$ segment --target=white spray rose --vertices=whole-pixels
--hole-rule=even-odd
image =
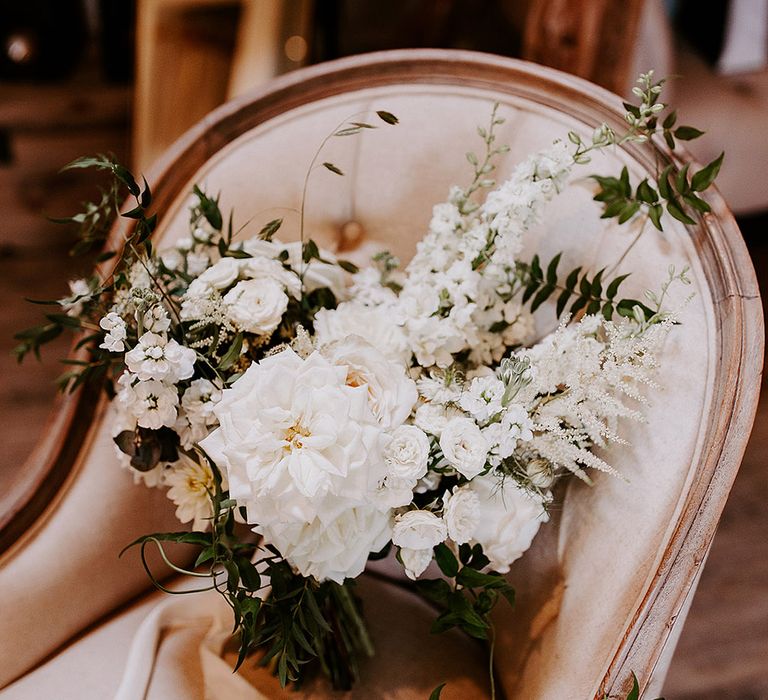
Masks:
[[[219,290],[225,289],[231,285],[238,279],[242,266],[241,261],[232,257],[224,257],[207,269],[197,278],[199,284]]]
[[[288,305],[288,298],[281,284],[271,278],[242,280],[222,298],[229,317],[240,330],[251,333],[262,335],[266,335],[273,332],[279,325]]]
[[[461,487],[454,487],[452,492],[446,491],[443,497],[443,518],[446,523],[449,537],[457,544],[462,544],[470,541],[474,535],[480,520],[480,501],[478,495],[466,485]]]
[[[392,541],[396,546],[407,549],[421,550],[430,549],[444,541],[448,534],[447,527],[443,520],[430,511],[420,510],[411,510],[396,517],[392,535]]]
[[[401,425],[391,435],[392,439],[384,451],[384,455],[390,475],[400,479],[416,482],[426,475],[430,448],[429,441],[425,433],[414,425]]]
[[[520,487],[511,478],[503,479],[491,474],[473,479],[465,488],[477,494],[482,515],[475,530],[471,544],[479,543],[490,560],[490,568],[501,573],[508,572],[511,564],[528,549],[542,522],[547,522],[549,518],[545,508],[545,500]]]
[[[486,439],[475,422],[467,417],[458,417],[450,419],[442,431],[439,442],[443,454],[448,463],[467,479],[472,479],[484,470],[489,447]]]

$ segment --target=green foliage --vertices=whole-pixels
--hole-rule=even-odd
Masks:
[[[434,548],[435,559],[442,573],[451,581],[443,579],[420,579],[415,584],[417,591],[441,610],[432,627],[432,633],[440,633],[456,626],[472,637],[484,640],[488,639],[491,628],[490,613],[500,598],[506,599],[510,604],[514,604],[514,590],[500,573],[483,573],[489,562],[478,543],[473,548],[468,544],[460,545],[458,559],[450,548],[441,543]]]
[[[572,316],[583,310],[588,314],[602,313],[606,320],[611,320],[615,315],[633,317],[638,306],[646,320],[650,320],[656,312],[638,300],[629,298],[617,298],[619,287],[629,275],[620,275],[609,281],[604,279],[605,269],[600,270],[592,276],[578,267],[570,271],[563,282],[558,275],[558,268],[562,254],[558,253],[547,265],[544,272],[539,256],[535,254],[529,263],[518,262],[516,271],[523,288],[522,304],[530,302],[531,311],[535,311],[557,291],[556,315],[559,319],[567,309]]]
[[[441,683],[441,684],[434,688],[429,697],[429,700],[440,700],[442,691],[445,686],[446,686],[446,682]]]

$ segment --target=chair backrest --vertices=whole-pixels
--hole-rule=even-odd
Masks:
[[[631,445],[611,453],[611,460],[628,479],[598,478],[594,490],[575,483],[567,487],[558,524],[544,528],[533,549],[510,574],[522,600],[516,613],[499,615],[497,654],[500,678],[509,697],[583,697],[623,691],[632,670],[646,688],[656,668],[656,683],[663,675],[663,661],[673,644],[671,621],[684,618],[686,605],[740,462],[754,414],[762,359],[762,314],[753,269],[735,223],[718,193],[706,195],[713,209],[692,231],[671,221],[662,236],[649,232],[642,236],[620,269],[635,273],[626,284],[638,294],[662,281],[669,265],[690,265],[695,297],[683,307],[683,322],[670,336],[647,424],[629,429]],[[322,139],[342,122],[381,108],[397,114],[401,124],[331,141],[321,160],[333,162],[347,174],[341,178],[321,168],[310,177],[306,231],[320,243],[333,246],[346,222],[360,222],[368,240],[380,242],[405,260],[411,255],[430,218],[432,204],[443,201],[450,185],[468,179],[464,153],[475,146],[475,127],[487,121],[494,101],[507,119],[498,138],[512,147],[500,166],[499,179],[523,157],[573,129],[588,135],[602,121],[620,130],[622,111],[619,98],[579,79],[519,61],[458,51],[422,50],[372,54],[308,68],[279,79],[263,89],[221,107],[181,138],[148,175],[160,218],[157,247],[186,233],[191,186],[196,183],[221,195],[221,205],[253,234],[267,221],[283,215],[285,238],[294,237],[305,171]],[[577,182],[555,201],[527,244],[547,256],[563,249],[566,262],[599,268],[618,259],[630,236],[600,219],[588,180]],[[119,470],[104,453],[110,430],[100,415],[77,457],[81,466],[56,507],[65,509],[80,481],[104,470]],[[667,161],[670,154],[654,143],[616,151],[594,160],[594,170],[613,171],[625,164],[636,179],[655,172],[656,160]],[[155,526],[164,516],[149,514],[146,503],[130,523],[132,530]],[[114,522],[97,550],[111,558],[117,541]],[[25,557],[51,529],[28,535],[19,557]],[[536,317],[542,333],[553,328],[552,310],[542,307]],[[139,488],[112,499],[143,504],[148,494]],[[110,601],[102,600],[79,613],[87,625]],[[12,579],[13,564],[0,559],[0,591]],[[80,428],[76,414],[69,423],[72,431]],[[690,288],[674,297],[682,305]],[[112,514],[100,509],[105,527]],[[111,596],[126,595],[133,582]]]

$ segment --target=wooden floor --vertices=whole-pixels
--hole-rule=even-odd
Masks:
[[[755,429],[743,464],[728,503],[668,678],[666,700],[768,700],[768,473],[766,469],[768,454],[768,391],[764,390]],[[65,292],[65,281],[76,273],[77,263],[66,256],[66,244],[41,249],[26,247],[6,246],[0,249],[0,360],[0,446],[0,489],[9,488],[41,430],[54,393],[51,382],[62,368],[54,359],[66,352],[67,340],[55,343],[39,365],[33,361],[19,369],[10,354],[12,332],[30,323],[41,310],[23,302],[22,290],[38,298],[59,297]],[[768,280],[768,249],[753,250],[759,277]]]

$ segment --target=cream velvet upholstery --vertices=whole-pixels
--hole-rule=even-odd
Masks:
[[[645,288],[657,289],[670,264],[691,267],[692,287],[672,289],[670,306],[680,308],[682,323],[670,336],[645,425],[626,425],[630,446],[611,450],[609,458],[625,479],[597,476],[593,490],[575,481],[563,492],[559,516],[544,526],[530,553],[513,568],[510,578],[519,591],[519,610],[498,612],[497,672],[508,698],[594,698],[608,672],[626,656],[626,640],[638,619],[649,615],[649,594],[703,461],[704,425],[714,410],[712,387],[719,362],[715,303],[691,233],[670,221],[663,236],[651,231],[644,233],[616,272],[633,272],[623,291],[639,296]],[[236,227],[249,221],[244,235],[256,233],[267,220],[283,216],[282,238],[295,239],[304,173],[318,145],[339,123],[381,108],[395,113],[402,123],[331,141],[321,160],[332,161],[347,174],[342,179],[321,168],[312,174],[307,202],[307,235],[332,248],[345,222],[361,222],[369,247],[384,246],[407,261],[427,226],[433,204],[444,200],[450,184],[467,182],[466,150],[480,147],[474,128],[486,123],[495,100],[506,120],[497,137],[512,148],[500,163],[499,180],[521,159],[574,129],[587,136],[595,126],[594,115],[583,104],[527,87],[507,90],[491,81],[442,78],[432,84],[427,70],[415,78],[369,88],[364,75],[339,94],[277,110],[235,139],[228,136],[246,100],[225,107],[185,138],[184,149],[205,148],[212,155],[195,169],[183,171],[184,187],[177,188],[159,225],[158,248],[186,234],[189,191],[194,182],[221,196],[222,211],[234,210]],[[0,642],[15,653],[0,655],[0,686],[30,669],[73,635],[142,589],[143,574],[135,558],[118,562],[115,553],[137,533],[173,528],[171,508],[160,494],[133,487],[111,452],[108,421],[97,420],[76,474],[58,504],[13,557],[0,560]],[[379,652],[355,697],[425,697],[438,682],[450,680],[445,697],[482,697],[485,659],[468,640],[428,637],[425,606],[389,585],[369,581],[364,584]],[[118,688],[129,640],[158,597],[152,594],[137,606],[116,616],[1,693],[0,700],[43,696],[57,688],[60,697],[102,698]],[[564,249],[563,270],[580,264],[595,270],[616,263],[635,232],[620,231],[600,219],[589,180],[579,179],[553,203],[527,241],[527,253],[537,249],[545,259]],[[206,623],[198,621],[163,636],[147,697],[200,698],[204,681],[192,671]],[[625,164],[636,182],[644,176],[646,167],[637,154],[618,151],[600,157],[577,174],[615,173]],[[674,591],[678,624],[683,620],[690,585],[683,581]],[[555,327],[551,306],[536,313],[539,335]],[[433,659],[416,680],[410,677],[412,660],[428,652]],[[282,696],[262,673],[255,682],[268,697]],[[171,156],[155,171],[167,178],[176,164]],[[672,638],[667,631],[649,643],[662,648]],[[664,677],[661,664],[650,685],[658,689]],[[648,668],[634,668],[648,680],[658,657]],[[573,95],[592,89],[574,80]],[[44,618],[45,634],[29,621]],[[207,125],[227,124],[220,131],[206,132]],[[697,567],[710,542],[702,542]],[[326,697],[325,691],[313,689],[311,697]]]

